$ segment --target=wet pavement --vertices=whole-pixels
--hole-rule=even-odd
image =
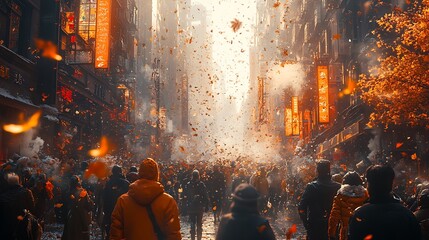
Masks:
[[[268,218],[272,227],[275,232],[277,239],[286,239],[286,232],[293,224],[297,224],[297,232],[291,239],[305,239],[303,234],[304,230],[298,218],[297,214],[289,213],[285,212],[280,214],[279,214],[276,220],[269,217]],[[214,219],[212,214],[206,213],[203,218],[203,240],[210,240],[215,239],[218,224],[214,224]],[[59,224],[46,224],[45,231],[42,237],[42,240],[50,240],[61,239],[63,225]],[[187,240],[191,240],[190,233],[190,225],[187,217],[182,215],[181,219],[181,227],[182,239]],[[102,240],[100,229],[94,223],[91,228],[91,240]]]

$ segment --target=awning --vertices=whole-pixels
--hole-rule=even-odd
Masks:
[[[360,122],[362,121],[360,120],[342,130],[341,132],[337,134],[332,138],[320,144],[319,145],[317,151],[318,154],[321,154],[328,150],[333,148],[339,144],[347,141],[358,135],[361,131]]]
[[[39,106],[35,105],[31,100],[21,97],[14,96],[9,93],[6,89],[0,88],[0,104],[12,107],[26,111],[35,111],[39,109]]]

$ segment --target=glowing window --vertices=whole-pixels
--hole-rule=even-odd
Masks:
[[[97,1],[95,0],[81,0],[80,7],[78,32],[81,37],[87,42],[92,39],[95,39],[96,29],[96,13]]]

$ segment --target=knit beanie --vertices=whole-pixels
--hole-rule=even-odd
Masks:
[[[140,163],[138,174],[140,178],[149,180],[158,181],[159,179],[159,172],[158,165],[152,158],[148,158],[144,160]]]

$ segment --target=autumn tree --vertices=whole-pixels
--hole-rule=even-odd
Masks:
[[[370,123],[387,125],[392,124],[401,124],[429,126],[429,91],[429,0],[420,0],[415,2],[408,0],[408,4],[407,8],[403,10],[397,7],[377,21],[377,28],[373,33],[377,38],[377,43],[378,51],[382,53],[378,60],[378,65],[366,75],[361,75],[359,85],[362,92],[362,97],[365,102],[374,108],[374,110],[370,117]]]

